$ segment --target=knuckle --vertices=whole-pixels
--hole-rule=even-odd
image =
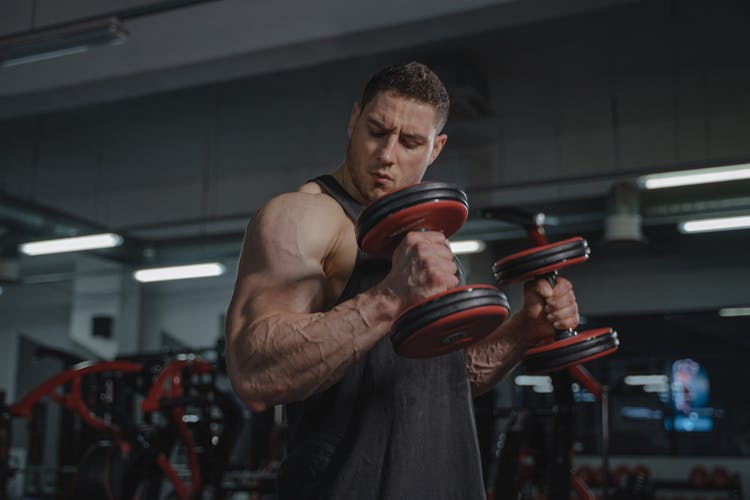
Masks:
[[[427,252],[431,245],[430,242],[422,238],[418,238],[414,240],[413,245],[417,251],[421,254]]]
[[[424,244],[424,238],[422,233],[412,231],[407,233],[403,240],[405,244],[409,247],[414,248],[418,248]]]
[[[404,240],[409,243],[414,243],[412,242],[418,241],[420,233],[416,231],[410,231],[405,234]]]

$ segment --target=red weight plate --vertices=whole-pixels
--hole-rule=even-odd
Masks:
[[[498,263],[510,260],[514,260],[523,257],[533,256],[534,254],[548,250],[553,250],[557,248],[566,246],[571,243],[584,241],[584,239],[579,236],[574,236],[565,240],[556,241],[548,244],[529,248],[520,251],[499,260]]]
[[[611,333],[611,328],[599,328],[596,329],[579,332],[575,335],[559,340],[555,340],[550,342],[539,345],[526,351],[525,356],[531,356],[548,352],[574,345],[593,339],[602,335]]]
[[[517,282],[526,281],[534,278],[538,276],[542,276],[548,273],[573,265],[587,261],[588,256],[583,256],[572,259],[569,259],[545,266],[519,276],[509,281],[504,281],[504,284],[509,284]]]
[[[450,296],[455,295],[460,292],[475,290],[480,290],[497,291],[497,288],[491,285],[483,284],[470,284],[466,285],[463,285],[446,290],[446,291],[429,296],[411,305],[400,313],[401,318],[411,311],[421,307],[428,303]]]
[[[574,242],[581,242],[585,239],[581,237],[572,237],[567,239],[540,246],[537,246],[524,250],[503,258],[498,261],[495,265],[498,266],[511,260],[515,260],[523,257],[532,256],[537,253],[542,252],[560,247],[563,247]]]
[[[491,306],[477,307],[457,312],[446,316],[416,331],[400,342],[395,348],[399,355],[410,358],[425,358],[438,356],[464,348],[483,339],[503,323],[509,312],[505,307],[493,305]]]
[[[547,373],[560,370],[606,356],[616,351],[619,344],[616,334],[611,328],[601,328],[582,332],[564,339],[550,342],[528,350],[524,356],[524,361],[529,364],[526,368],[526,373]],[[586,349],[587,342],[593,344],[592,349]],[[606,341],[611,338],[611,342]],[[537,359],[528,359],[533,357]],[[577,352],[580,348],[581,352]]]
[[[503,284],[509,284],[517,282],[524,281],[573,265],[585,262],[589,256],[587,251],[582,255],[571,258],[561,258],[555,261],[555,250],[561,249],[572,244],[577,243],[582,244],[581,249],[587,249],[588,245],[582,237],[574,237],[545,245],[530,248],[505,257],[495,262],[493,269],[497,279],[502,269],[519,265],[519,262],[525,262],[527,265],[539,256],[539,262],[554,261],[546,265],[534,268],[510,279],[502,279]]]
[[[491,306],[498,306],[509,310],[510,306],[504,293],[493,286],[481,285],[467,285],[451,289],[439,294],[428,297],[404,310],[393,324],[391,328],[392,333],[391,338],[394,346],[398,346],[403,340],[408,338],[416,332],[458,312]]]
[[[427,202],[417,204],[392,213],[375,224],[362,239],[359,246],[368,254],[375,257],[390,258],[393,251],[407,232],[417,230],[441,231],[448,238],[462,227],[468,216],[467,206],[455,200],[432,200]]]

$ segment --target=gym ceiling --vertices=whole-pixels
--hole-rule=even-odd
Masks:
[[[623,39],[633,40],[640,29],[666,43],[662,83],[680,74],[674,69],[688,59],[703,58],[689,67],[703,69],[690,93],[710,92],[712,57],[736,61],[724,74],[735,74],[739,82],[747,82],[747,43],[733,26],[721,26],[748,11],[738,2],[595,0],[487,0],[404,2],[394,0],[344,2],[340,1],[149,0],[0,0],[0,41],[4,51],[30,36],[39,38],[88,23],[115,19],[128,38],[124,43],[57,58],[0,68],[0,256],[0,280],[22,284],[41,271],[15,251],[20,242],[68,235],[110,231],[125,233],[125,245],[99,254],[137,267],[158,253],[160,263],[181,262],[198,253],[221,259],[235,259],[246,220],[263,200],[251,200],[241,209],[202,211],[193,217],[167,211],[154,214],[154,222],[114,217],[68,196],[42,196],[28,190],[43,161],[36,139],[47,123],[106,113],[106,107],[155,96],[178,100],[192,89],[241,82],[271,85],[315,76],[316,72],[351,67],[358,77],[366,75],[381,62],[399,61],[403,57],[423,59],[438,69],[453,92],[453,115],[449,130],[453,151],[474,150],[506,133],[524,134],[494,112],[487,81],[514,77],[493,66],[492,58],[512,58],[513,46],[495,54],[492,40],[512,32],[527,46],[565,44],[567,34],[584,26],[603,40],[616,39],[620,34],[605,33],[610,20],[620,17],[628,19]],[[675,244],[674,225],[687,217],[750,212],[749,181],[705,185],[679,190],[633,191],[630,182],[646,173],[747,162],[750,146],[694,155],[675,154],[670,158],[646,158],[631,162],[618,155],[631,130],[618,128],[628,111],[626,100],[616,98],[619,82],[611,81],[613,98],[603,106],[614,131],[610,145],[614,158],[607,169],[578,171],[560,167],[539,175],[524,175],[524,166],[500,162],[504,173],[483,180],[481,167],[454,179],[466,185],[474,211],[464,231],[465,237],[500,240],[524,237],[517,228],[483,218],[482,209],[507,204],[545,212],[559,232],[606,233],[611,216],[638,213],[647,238],[668,232],[670,245]],[[629,75],[629,85],[640,85],[637,63],[632,74],[620,57],[617,68],[606,67],[607,53],[595,61],[606,66],[586,71]],[[747,97],[737,92],[738,108],[727,115],[734,127],[747,124]],[[659,105],[674,106],[675,123],[687,123],[678,117],[682,96],[661,88]],[[348,101],[334,112],[344,117],[361,78],[342,83]],[[292,188],[301,179],[283,180],[285,175],[279,170],[261,177]],[[70,261],[64,256],[40,269],[46,273],[68,269]],[[108,151],[94,138],[80,147],[91,147],[100,164]],[[131,180],[149,174],[134,161],[124,176]],[[538,117],[554,133],[560,110],[551,110],[550,117]],[[104,182],[100,179],[76,188],[84,198]],[[699,109],[691,126],[712,133]],[[690,43],[692,39],[712,43],[711,51]],[[447,162],[460,163],[462,152],[447,156]],[[82,173],[69,172],[70,183],[81,180]],[[189,202],[205,204],[200,192]],[[670,137],[686,132],[676,126]],[[665,26],[673,31],[653,35]],[[588,89],[577,90],[584,100]]]

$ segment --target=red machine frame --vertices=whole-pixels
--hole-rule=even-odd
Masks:
[[[97,430],[107,433],[126,451],[133,445],[127,441],[120,427],[99,417],[84,402],[81,389],[83,377],[93,374],[115,372],[135,374],[144,371],[147,367],[142,363],[129,361],[116,360],[96,362],[85,361],[48,379],[7,409],[12,417],[31,418],[33,407],[45,397],[49,397],[53,402],[79,415],[85,423]],[[193,375],[210,374],[213,368],[210,362],[192,355],[178,355],[164,366],[154,380],[147,395],[141,404],[142,414],[152,414],[167,408],[164,402],[177,401],[184,395],[184,375]],[[186,448],[191,479],[189,486],[181,480],[165,453],[159,453],[156,462],[172,485],[178,500],[186,500],[201,489],[201,473],[195,443],[188,427],[182,418],[185,414],[184,406],[177,404],[169,407],[169,413],[178,430],[180,440]],[[66,392],[64,386],[69,383],[70,387]],[[63,388],[63,392],[59,393],[58,388]]]

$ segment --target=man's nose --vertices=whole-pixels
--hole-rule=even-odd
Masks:
[[[396,134],[390,134],[385,137],[380,146],[379,151],[378,159],[384,164],[393,164],[395,161],[395,154],[398,137]]]

